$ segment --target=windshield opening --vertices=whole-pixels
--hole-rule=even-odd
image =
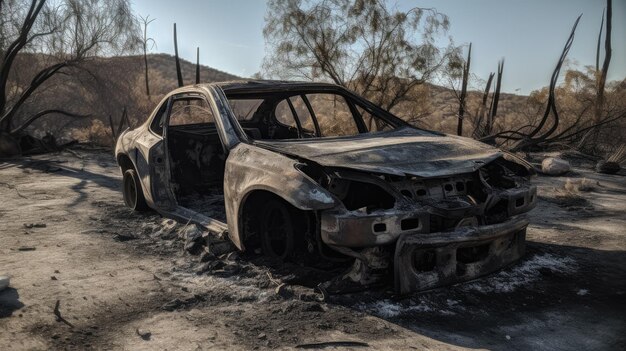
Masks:
[[[331,91],[304,91],[302,92],[279,92],[248,94],[227,95],[231,109],[238,122],[250,138],[257,140],[284,140],[355,136],[360,134],[381,132],[408,126],[395,117],[365,101],[360,101],[350,96]]]

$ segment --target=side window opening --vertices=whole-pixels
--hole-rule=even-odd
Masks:
[[[197,124],[214,124],[215,122],[214,116],[205,99],[196,97],[185,97],[181,98],[175,98],[172,103],[169,120],[169,126],[175,126]]]
[[[251,121],[255,119],[257,111],[264,101],[264,99],[229,99],[229,103],[232,110],[238,121]]]

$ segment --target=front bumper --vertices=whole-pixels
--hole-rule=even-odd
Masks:
[[[517,217],[502,223],[477,227],[464,227],[451,232],[407,234],[400,236],[396,244],[394,263],[394,279],[396,293],[405,294],[416,291],[429,289],[444,285],[470,280],[497,270],[521,258],[525,249],[525,238],[528,221],[522,217]]]
[[[393,244],[403,235],[410,235],[418,233],[422,235],[432,235],[427,233],[441,231],[437,227],[432,225],[432,219],[436,217],[458,220],[468,217],[474,217],[477,213],[464,213],[449,209],[442,210],[427,206],[409,205],[402,207],[368,213],[353,211],[348,211],[344,208],[337,208],[321,211],[321,240],[328,245],[352,248],[365,248]],[[537,200],[537,187],[532,185],[527,187],[509,189],[498,194],[499,201],[497,218],[499,222],[505,219],[528,212],[536,206]]]

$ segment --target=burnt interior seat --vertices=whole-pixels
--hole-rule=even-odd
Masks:
[[[172,174],[172,181],[177,185],[178,195],[182,195],[197,192],[201,193],[209,189],[222,186],[225,161],[223,150],[219,136],[214,128],[204,128],[195,130],[191,130],[186,128],[170,128],[168,138],[168,147],[171,161],[170,165]]]

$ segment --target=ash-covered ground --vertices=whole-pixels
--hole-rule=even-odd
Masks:
[[[154,214],[136,214],[124,207],[120,190],[121,175],[111,154],[74,148],[74,151],[0,162],[0,273],[11,276],[11,287],[0,293],[0,349],[243,349],[290,348],[337,349],[451,349],[478,348],[500,350],[537,350],[626,349],[626,176],[599,175],[583,162],[565,177],[537,177],[541,202],[531,213],[527,253],[521,261],[501,271],[474,281],[399,298],[387,289],[331,297],[322,302],[312,286],[333,272],[328,269],[309,269],[293,264],[280,267],[255,256],[232,254],[213,256],[201,253],[192,256],[185,250],[186,238],[196,235],[194,226],[169,220]],[[565,187],[566,182],[578,182],[587,178],[586,192]]]

